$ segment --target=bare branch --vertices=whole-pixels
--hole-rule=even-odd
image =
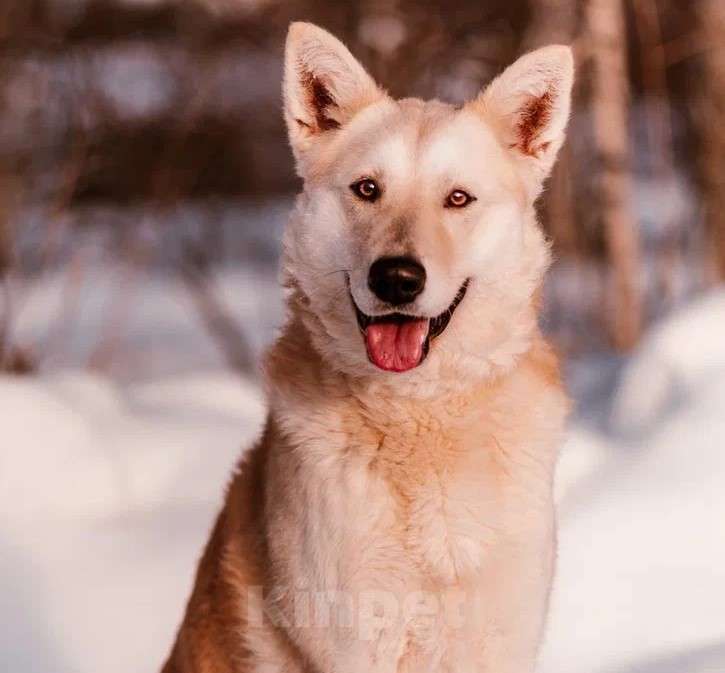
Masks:
[[[181,267],[181,276],[197,309],[200,319],[224,356],[229,366],[234,370],[246,376],[255,375],[254,359],[251,349],[243,332],[217,295],[204,252],[199,246],[188,249]]]

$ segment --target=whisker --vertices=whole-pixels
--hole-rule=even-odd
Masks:
[[[349,274],[351,270],[347,269],[336,269],[331,271],[320,274],[317,274],[316,277],[326,277],[334,274],[341,273]]]

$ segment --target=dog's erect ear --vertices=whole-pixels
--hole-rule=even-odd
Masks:
[[[284,94],[285,115],[292,147],[298,159],[319,139],[341,127],[363,108],[386,96],[342,43],[328,32],[311,23],[298,22],[291,24],[287,37],[285,55]]]
[[[525,178],[534,197],[540,190],[543,182],[550,172],[563,141],[570,108],[574,69],[572,50],[566,46],[553,45],[536,50],[525,55],[510,66],[487,87],[470,105],[492,125],[505,145],[511,150],[524,168]]]

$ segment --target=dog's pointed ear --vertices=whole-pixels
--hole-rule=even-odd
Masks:
[[[571,48],[567,46],[553,45],[530,52],[519,59],[494,80],[470,105],[492,125],[502,142],[513,154],[524,170],[524,176],[534,198],[540,192],[543,182],[550,172],[565,136],[565,130],[569,115],[574,74],[574,62]]]
[[[386,96],[344,45],[333,35],[311,23],[297,22],[290,25],[285,48],[284,100],[285,116],[292,148],[298,160],[319,139],[340,128],[362,109]]]

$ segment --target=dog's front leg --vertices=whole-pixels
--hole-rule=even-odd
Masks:
[[[323,673],[397,673],[405,642],[405,621],[399,610],[401,602],[396,595],[388,591],[363,589],[358,591],[320,591],[304,592],[303,608],[298,604],[293,610],[287,609],[287,632],[314,670]],[[297,592],[298,599],[302,593]]]
[[[554,562],[553,516],[545,527],[546,531],[538,540],[509,546],[500,550],[482,587],[482,593],[478,601],[479,613],[484,615],[480,629],[478,664],[475,670],[479,673],[534,673],[547,614]]]
[[[267,589],[278,594],[278,598],[266,602],[282,613],[285,631],[316,673],[397,673],[397,663],[403,648],[405,628],[404,599],[409,592],[405,560],[397,541],[387,533],[392,524],[394,508],[385,486],[371,477],[369,469],[350,460],[334,464],[328,459],[311,460],[308,451],[275,451],[270,458],[269,492],[284,493],[285,497],[268,500],[266,524],[272,586]],[[333,448],[325,446],[326,454]]]

